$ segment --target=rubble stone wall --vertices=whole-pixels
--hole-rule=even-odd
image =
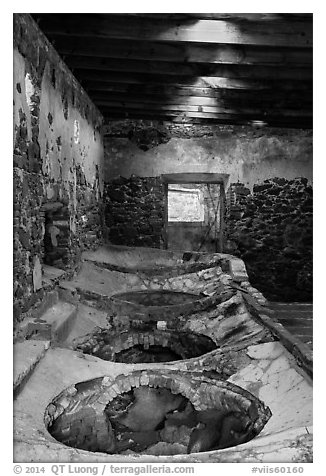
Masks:
[[[52,255],[47,257],[51,264],[64,268],[74,266],[82,249],[95,246],[101,242],[101,227],[100,212],[103,189],[103,160],[102,117],[96,108],[31,17],[27,14],[14,14],[14,21],[14,175],[14,313],[16,319],[33,304],[36,292],[42,288],[42,267],[45,252],[44,237],[53,245]],[[51,204],[55,204],[53,208],[65,210],[64,216],[51,216]]]
[[[241,183],[231,184],[227,194],[226,223],[226,251],[242,258],[246,265],[250,281],[255,286],[267,297],[273,300],[288,301],[308,301],[312,299],[312,239],[313,205],[312,188],[304,177],[291,180],[287,180],[283,178],[273,178],[253,187],[253,193]]]
[[[108,240],[113,244],[133,246],[147,246],[157,248],[163,247],[164,217],[164,186],[160,177],[148,177],[144,178],[132,176],[128,180],[120,177],[105,185],[104,202],[104,224]]]
[[[278,301],[310,301],[312,297],[312,220],[313,206],[312,187],[306,178],[297,178],[292,180],[276,177],[254,185],[253,192],[243,184],[239,182],[231,184],[226,193],[224,251],[239,257],[245,262],[251,283],[270,299]],[[165,208],[163,183],[160,177],[133,177],[129,179],[118,178],[105,185],[105,225],[109,243],[133,246],[148,246],[160,248],[164,247],[164,220]]]

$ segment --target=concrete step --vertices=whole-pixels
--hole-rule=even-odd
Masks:
[[[27,317],[32,318],[38,318],[42,316],[47,310],[48,309],[58,303],[59,299],[58,291],[54,290],[53,291],[47,292],[42,300],[42,301],[35,309],[31,309],[31,310]]]
[[[13,384],[15,395],[23,385],[24,385],[32,373],[34,369],[38,363],[44,356],[46,352],[50,345],[50,341],[41,341],[31,340],[14,344],[13,353],[14,358],[13,379]]]
[[[43,275],[42,280],[43,284],[47,285],[51,285],[53,283],[55,284],[57,281],[65,275],[65,271],[61,269],[52,266],[44,265],[43,266]]]
[[[113,295],[120,292],[125,292],[131,289],[131,279],[139,281],[139,286],[141,282],[140,278],[131,277],[127,274],[100,268],[93,263],[89,261],[83,263],[77,276],[70,280],[61,280],[59,283],[59,289],[61,293],[64,292],[73,294],[78,296],[83,303],[93,302],[94,306],[100,309],[109,311],[111,309],[110,298]]]
[[[59,299],[59,293],[55,290],[51,290],[53,291],[46,292],[40,303],[38,303],[26,313],[22,322],[18,324],[15,330],[14,335],[14,341],[16,342],[24,340],[27,336],[27,324],[33,322],[38,319],[44,314],[45,314],[47,310],[58,303]]]
[[[70,347],[73,343],[74,339],[82,337],[92,332],[97,328],[110,328],[108,317],[108,313],[86,305],[81,303],[78,306],[78,312],[76,320],[72,329],[64,343],[66,345]]]
[[[55,304],[46,310],[46,312],[39,317],[34,319],[30,319],[25,324],[25,328],[24,337],[30,339],[38,339],[42,340],[46,339],[52,342],[61,342],[65,340],[69,334],[74,324],[77,314],[77,306],[70,303],[60,301]]]

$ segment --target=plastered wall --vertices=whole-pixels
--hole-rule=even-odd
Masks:
[[[308,130],[264,128],[260,129],[247,126],[203,126],[162,125],[139,121],[136,125],[129,121],[110,123],[105,139],[105,149],[106,161],[105,176],[106,182],[118,175],[128,178],[132,174],[140,176],[157,176],[161,174],[193,172],[229,174],[228,184],[240,181],[252,190],[253,185],[275,176],[290,179],[298,177],[306,177],[310,182],[312,178],[312,131]],[[143,132],[147,130],[164,130],[164,138],[160,144],[159,137],[156,143],[149,141],[147,150],[140,149],[146,141]],[[137,135],[143,139],[137,142]]]

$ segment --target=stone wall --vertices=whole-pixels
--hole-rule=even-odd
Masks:
[[[158,177],[148,177],[144,178],[133,176],[127,179],[120,177],[105,185],[104,200],[105,205],[104,212],[104,223],[106,230],[107,239],[113,244],[133,246],[146,246],[159,248],[163,246],[164,216],[164,186],[162,180]]]
[[[274,178],[255,185],[252,192],[241,183],[232,183],[227,191],[225,217],[224,252],[239,256],[246,264],[251,283],[270,299],[278,301],[312,301],[312,188],[305,177],[292,180],[281,178]],[[105,222],[108,240],[114,244],[138,246],[164,247],[164,189],[160,177],[152,178],[142,178],[133,176],[129,179],[119,178],[105,185]]]
[[[36,298],[36,292],[42,288],[42,265],[46,260],[48,264],[71,268],[75,264],[82,249],[95,246],[101,241],[101,229],[100,210],[103,191],[103,160],[102,117],[89,98],[30,16],[26,14],[14,14],[14,21],[14,226],[14,298],[16,319],[33,304]]]
[[[253,193],[241,183],[231,184],[227,194],[226,225],[227,251],[240,257],[245,261],[250,281],[255,286],[267,297],[273,300],[290,301],[306,301],[312,299],[312,188],[304,177],[293,180],[287,180],[283,178],[273,178],[253,187]]]

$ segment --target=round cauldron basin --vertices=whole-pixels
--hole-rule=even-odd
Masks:
[[[128,315],[129,319],[161,320],[167,320],[182,315],[186,315],[204,309],[210,305],[212,301],[212,297],[200,296],[195,294],[171,291],[167,290],[146,290],[144,291],[137,291],[115,294],[110,299],[112,310],[118,315],[123,316]]]
[[[144,329],[130,329],[122,332],[103,329],[84,337],[82,341],[75,346],[75,349],[84,353],[90,354],[105,360],[132,364],[139,363],[149,363],[168,362],[198,357],[214,350],[216,346],[212,339],[207,336],[188,331],[160,330],[153,325],[148,324]]]
[[[114,295],[113,299],[123,302],[127,302],[129,303],[136,304],[148,307],[165,306],[171,306],[181,304],[198,300],[198,295],[193,294],[189,293],[179,292],[164,290],[147,290],[145,291],[139,291],[122,293]]]
[[[235,446],[250,440],[260,432],[271,416],[270,410],[262,402],[249,392],[231,383],[220,380],[212,380],[201,375],[178,371],[143,370],[114,378],[106,376],[76,384],[62,391],[47,407],[45,413],[45,424],[50,434],[56,439],[66,445],[84,450],[114,454],[134,454],[167,455],[208,451]]]

